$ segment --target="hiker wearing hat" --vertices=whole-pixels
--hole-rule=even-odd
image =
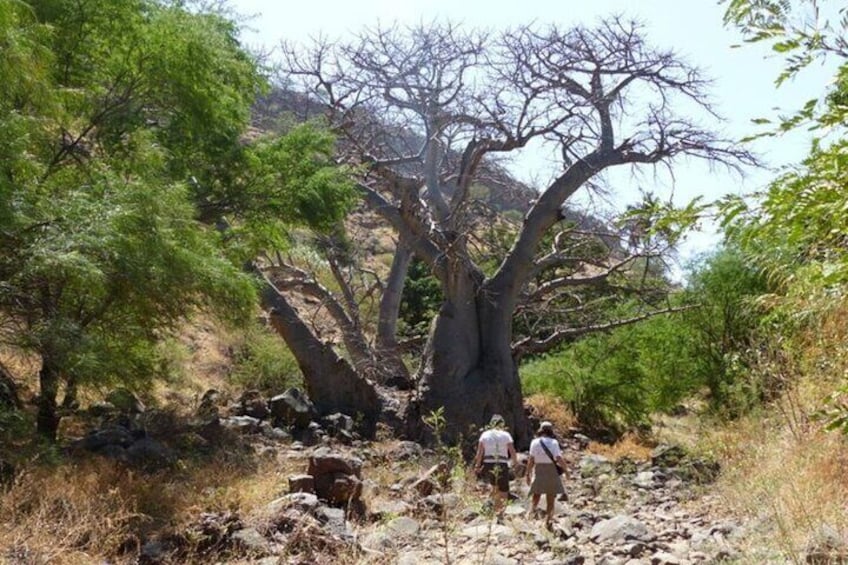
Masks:
[[[488,428],[480,436],[474,462],[475,472],[492,485],[491,492],[491,497],[493,508],[498,518],[502,518],[505,502],[509,492],[509,461],[511,461],[514,468],[517,464],[517,457],[512,436],[505,428],[505,421],[501,415],[495,414],[491,418]]]
[[[565,492],[560,476],[564,472],[565,466],[560,446],[554,435],[553,426],[551,422],[546,421],[541,423],[537,433],[537,437],[531,442],[526,474],[526,478],[532,497],[531,506],[528,512],[528,517],[532,517],[540,500],[542,494],[546,494],[546,527],[551,530],[555,498],[557,494],[561,494]]]

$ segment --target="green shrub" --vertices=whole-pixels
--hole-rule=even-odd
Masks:
[[[427,335],[430,323],[437,312],[443,299],[442,293],[438,282],[425,263],[414,258],[409,267],[407,278],[403,290],[398,323],[400,335],[406,338]]]
[[[700,306],[685,313],[683,319],[693,334],[695,378],[705,383],[710,393],[710,403],[714,412],[725,416],[736,417],[761,401],[764,388],[751,376],[751,369],[763,351],[761,331],[764,315],[757,299],[768,291],[768,284],[764,274],[736,249],[726,248],[708,257],[693,269],[687,291],[687,300]]]
[[[701,386],[701,382],[693,377],[692,334],[678,316],[660,316],[636,325],[621,327],[609,333],[590,336],[555,353],[527,363],[520,368],[524,390],[527,394],[542,393],[554,395],[566,401],[581,424],[590,428],[607,429],[618,432],[646,423],[651,412],[672,410],[682,399],[692,394]]]
[[[264,328],[254,328],[245,333],[243,342],[234,346],[233,365],[230,375],[231,381],[245,388],[255,389],[272,394],[277,394],[292,386],[303,387],[302,375],[293,355],[279,336]]]

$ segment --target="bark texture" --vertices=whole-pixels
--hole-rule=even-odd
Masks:
[[[40,394],[38,398],[37,427],[37,432],[51,442],[56,440],[60,421],[57,409],[57,397],[60,378],[59,372],[54,367],[49,357],[44,356],[39,374]]]
[[[525,448],[529,445],[530,435],[517,368],[510,352],[510,330],[511,310],[503,307],[486,293],[486,287],[479,287],[451,297],[446,301],[434,322],[425,355],[415,401],[411,405],[408,419],[411,436],[426,437],[427,431],[421,424],[424,417],[443,408],[446,424],[443,439],[451,443],[466,443],[475,441],[480,430],[495,413],[503,415],[518,448]]]
[[[296,310],[270,282],[266,281],[262,294],[263,304],[269,313],[272,326],[284,340],[295,356],[303,373],[307,393],[318,411],[324,415],[339,412],[349,415],[361,424],[361,433],[372,438],[383,407],[379,394],[373,384],[359,374],[343,359],[334,352],[331,345],[321,342],[301,319]]]
[[[412,251],[400,241],[397,246],[389,273],[380,302],[376,341],[376,355],[388,377],[385,383],[403,390],[412,389],[413,381],[408,369],[401,358],[399,345],[397,341],[397,325],[405,281],[413,256]]]

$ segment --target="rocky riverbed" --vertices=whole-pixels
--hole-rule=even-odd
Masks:
[[[487,486],[476,481],[455,449],[430,450],[416,443],[385,437],[379,441],[363,441],[356,435],[352,418],[339,414],[297,422],[291,399],[282,398],[268,410],[257,411],[245,401],[228,411],[232,416],[200,410],[195,422],[175,434],[173,424],[160,426],[170,432],[157,436],[152,414],[97,429],[73,445],[136,466],[158,469],[170,464],[175,455],[161,441],[179,444],[182,436],[210,442],[223,433],[235,438],[235,443],[280,470],[278,495],[256,508],[199,514],[192,524],[140,539],[132,552],[141,564],[191,563],[298,564],[514,564],[677,565],[707,563],[790,563],[786,558],[773,554],[753,555],[746,543],[754,526],[731,518],[711,490],[721,470],[716,462],[696,456],[675,445],[659,445],[649,457],[608,459],[589,449],[589,439],[573,429],[560,439],[568,466],[564,479],[568,496],[557,500],[552,528],[546,529],[542,516],[527,516],[529,489],[521,477],[527,454],[520,454],[508,507],[500,520],[487,507]],[[835,563],[848,561],[848,545],[838,532],[825,532],[804,550],[803,560],[812,563]]]
[[[571,464],[565,476],[567,499],[557,500],[553,528],[545,530],[543,516],[527,517],[528,487],[520,477],[513,479],[511,500],[501,521],[487,509],[486,485],[479,484],[460,464],[412,442],[338,443],[327,438],[311,446],[285,438],[268,436],[254,445],[267,455],[283,461],[302,460],[303,473],[287,477],[287,492],[253,515],[204,514],[183,537],[206,540],[211,558],[220,563],[282,563],[503,564],[677,565],[731,561],[741,556],[737,541],[745,534],[742,525],[716,515],[706,487],[719,474],[717,464],[690,456],[678,447],[659,446],[649,461],[611,460],[585,451],[586,441],[579,435],[564,442],[566,458]],[[141,548],[142,563],[169,562],[178,552],[161,540],[150,540]]]

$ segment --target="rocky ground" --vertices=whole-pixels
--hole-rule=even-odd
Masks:
[[[513,496],[502,522],[451,492],[392,504],[386,496],[377,496],[372,504],[375,509],[389,508],[388,519],[356,529],[358,543],[365,555],[361,562],[377,559],[390,563],[411,564],[423,563],[512,564],[528,563],[663,565],[718,562],[739,556],[733,541],[741,534],[741,528],[731,521],[711,517],[704,506],[696,503],[701,496],[700,484],[712,480],[718,472],[714,465],[687,457],[679,448],[663,447],[656,449],[651,461],[635,462],[625,459],[612,463],[603,457],[580,450],[581,441],[567,441],[566,459],[574,462],[566,477],[567,499],[557,501],[553,531],[546,531],[541,515],[527,519],[528,487],[523,480],[513,481]],[[430,510],[430,514],[419,512],[422,507]],[[484,499],[482,489],[477,495]]]
[[[206,514],[186,537],[196,539],[206,537],[218,563],[277,563],[508,564],[530,563],[660,565],[719,562],[740,556],[736,543],[743,531],[739,524],[714,516],[703,485],[714,479],[718,470],[714,464],[687,456],[679,447],[657,447],[650,461],[611,460],[585,451],[586,439],[578,435],[564,441],[567,460],[573,463],[565,476],[567,500],[557,500],[553,529],[545,530],[542,516],[527,518],[528,486],[519,478],[512,482],[513,492],[503,520],[497,520],[486,507],[486,489],[459,465],[449,468],[445,458],[412,442],[365,443],[334,440],[315,427],[317,444],[310,446],[282,435],[258,432],[263,439],[255,447],[282,461],[302,460],[304,473],[287,477],[288,492],[254,515]],[[171,562],[177,554],[162,540],[149,540],[141,549],[141,563]],[[224,423],[245,430],[244,419]]]
[[[752,561],[741,553],[747,526],[726,517],[708,492],[720,471],[716,463],[695,457],[676,446],[659,445],[648,460],[610,459],[588,451],[589,439],[573,429],[560,437],[569,467],[564,477],[568,499],[557,501],[553,528],[546,530],[542,516],[527,517],[528,487],[520,477],[526,455],[522,454],[510,501],[503,519],[498,521],[486,507],[487,489],[469,473],[461,457],[455,451],[427,449],[416,443],[385,438],[378,442],[361,441],[355,434],[353,419],[341,414],[316,419],[298,408],[304,400],[288,394],[269,400],[247,395],[235,407],[216,408],[211,394],[192,425],[176,435],[172,422],[161,426],[173,444],[182,436],[211,437],[224,431],[235,435],[258,456],[276,461],[280,468],[302,470],[280,478],[281,496],[242,516],[232,512],[204,513],[186,530],[141,540],[134,552],[139,563],[348,564],[531,564],[664,565]],[[76,443],[78,447],[134,465],[151,462],[157,467],[169,464],[175,453],[153,433],[155,418],[141,410],[128,423],[104,425]]]

